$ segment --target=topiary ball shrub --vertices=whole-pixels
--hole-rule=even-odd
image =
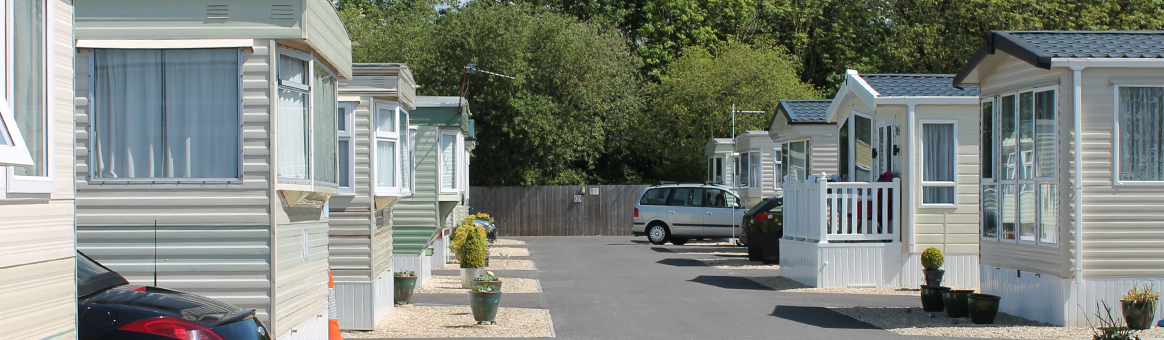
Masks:
[[[929,247],[922,252],[921,258],[921,262],[923,267],[927,270],[935,270],[939,268],[943,265],[944,261],[944,257],[942,253],[938,248],[934,247]]]
[[[486,232],[483,227],[475,225],[469,226],[462,226],[457,229],[462,229],[465,234],[464,242],[461,243],[458,252],[461,258],[460,268],[483,268],[487,252]]]

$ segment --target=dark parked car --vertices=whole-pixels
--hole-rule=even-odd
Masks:
[[[475,218],[474,223],[476,225],[482,226],[486,232],[487,241],[492,242],[496,241],[498,232],[496,225],[483,218]]]
[[[747,226],[759,223],[773,215],[782,215],[783,196],[774,196],[764,199],[746,211],[742,219],[742,225]],[[747,233],[743,233],[740,238],[740,243],[744,245],[748,245]]]
[[[79,340],[271,340],[267,330],[255,316],[255,309],[242,309],[233,305],[198,295],[155,287],[129,285],[125,278],[78,251],[77,257],[78,321]]]

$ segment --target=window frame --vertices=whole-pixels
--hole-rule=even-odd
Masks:
[[[0,199],[9,194],[50,194],[55,191],[55,172],[56,161],[53,107],[56,97],[54,87],[55,68],[53,62],[55,51],[55,22],[53,14],[55,10],[55,1],[44,0],[41,14],[44,19],[42,37],[42,63],[43,69],[41,82],[43,94],[42,98],[44,110],[43,124],[44,134],[44,176],[29,176],[17,175],[13,167],[0,166],[0,192]],[[0,48],[4,51],[5,58],[0,73],[4,77],[0,95],[6,99],[2,104],[9,109],[7,114],[0,114],[4,119],[3,123],[8,127],[9,137],[13,139],[13,147],[0,147],[0,163],[5,158],[10,158],[12,163],[36,164],[32,154],[23,138],[23,134],[16,123],[14,98],[17,85],[11,71],[15,69],[15,56],[6,52],[15,50],[15,4],[11,1],[6,1],[1,4],[0,13],[3,17],[4,29],[4,42]]]
[[[355,195],[355,159],[354,125],[353,121],[355,108],[357,107],[359,102],[351,101],[337,101],[337,108],[342,108],[346,109],[343,115],[344,119],[344,126],[338,126],[342,129],[337,129],[337,157],[339,154],[338,146],[340,141],[348,141],[347,159],[348,173],[348,185],[344,187],[343,183],[336,183],[339,187],[339,196],[351,196]],[[339,175],[337,168],[337,176]]]
[[[921,171],[918,175],[918,182],[919,186],[922,190],[918,192],[918,208],[957,208],[958,204],[957,200],[959,195],[958,184],[958,159],[959,155],[958,136],[958,121],[945,119],[920,119],[918,123],[918,167]],[[924,176],[926,164],[924,152],[925,139],[923,133],[925,125],[952,125],[953,131],[953,152],[954,154],[952,168],[954,181],[926,181]],[[954,203],[924,203],[924,189],[927,187],[950,187],[954,188]]]
[[[1122,149],[1121,140],[1122,134],[1120,120],[1121,111],[1120,106],[1120,88],[1125,87],[1143,87],[1164,88],[1164,84],[1156,83],[1128,82],[1121,82],[1113,85],[1113,125],[1112,144],[1113,148],[1112,181],[1112,187],[1159,187],[1164,186],[1164,180],[1150,181],[1128,180],[1124,180],[1120,178],[1120,163],[1122,163],[1121,154]]]
[[[234,48],[236,52],[237,75],[236,79],[238,100],[237,107],[237,117],[239,124],[237,131],[237,177],[231,178],[182,178],[184,179],[162,177],[146,178],[145,177],[128,179],[96,177],[97,168],[93,165],[97,163],[96,144],[97,140],[96,127],[93,123],[87,124],[87,149],[89,153],[87,157],[87,183],[97,185],[106,184],[243,184],[244,159],[243,112],[243,70],[244,58],[242,48]],[[93,103],[98,101],[94,94],[96,80],[94,76],[96,67],[96,51],[102,49],[87,49],[88,69],[88,89],[85,96],[89,101],[86,108],[86,115],[92,123],[96,107]],[[164,48],[155,50],[191,50],[189,49],[181,49]],[[209,47],[206,49],[221,49],[216,47]]]
[[[307,168],[306,179],[302,179],[281,177],[278,171],[278,160],[274,163],[275,170],[277,184],[314,185],[314,117],[313,113],[315,96],[313,95],[310,83],[314,81],[314,56],[311,52],[303,51],[279,44],[275,58],[275,73],[272,78],[276,84],[272,110],[270,110],[275,125],[276,137],[278,133],[278,94],[284,89],[298,93],[307,94],[305,128],[304,132],[306,139],[306,158]],[[309,84],[302,84],[291,82],[286,82],[280,78],[279,73],[281,58],[285,55],[306,62],[304,80]],[[277,144],[278,138],[274,138],[272,145]]]
[[[996,100],[995,96],[989,97],[981,98],[978,109],[978,120],[981,130],[978,135],[979,139],[979,167],[976,171],[979,177],[979,214],[980,218],[979,227],[979,235],[981,239],[997,241],[1001,239],[1001,221],[997,220],[998,212],[995,212],[995,231],[994,236],[986,236],[984,233],[987,220],[981,216],[985,216],[986,210],[986,206],[984,200],[983,190],[988,185],[993,185],[995,192],[995,204],[997,208],[999,202],[997,197],[999,184],[997,180],[998,173],[996,168],[998,163],[996,158],[999,154],[998,144],[994,142],[998,134],[997,128],[999,123],[999,108],[997,104],[1000,100]],[[983,171],[983,154],[982,150],[986,147],[991,148],[990,170],[992,176],[987,178],[982,177]],[[984,114],[983,107],[986,103],[990,103],[990,111],[991,119],[990,126],[985,126],[982,116]],[[990,141],[982,140],[982,132],[990,130]]]
[[[779,190],[782,185],[782,178],[783,174],[782,163],[783,162],[782,155],[782,147],[778,145],[772,149],[773,169],[772,174],[773,186],[773,190]]]
[[[763,188],[763,178],[762,174],[763,170],[763,154],[762,150],[747,151],[747,156],[749,159],[749,167],[748,171],[749,179],[748,188]]]
[[[1050,243],[1042,241],[1043,218],[1038,205],[1041,200],[1041,186],[1047,184],[1060,185],[1060,179],[1063,173],[1060,154],[1062,150],[1060,111],[1060,90],[1058,85],[1050,85],[1008,91],[980,99],[980,103],[991,102],[992,108],[991,146],[993,151],[992,178],[980,178],[979,200],[980,210],[985,209],[981,194],[981,185],[994,185],[997,193],[996,201],[999,211],[997,216],[1002,217],[1001,211],[1005,206],[1003,191],[1005,185],[1015,185],[1015,198],[1014,218],[1018,222],[1021,207],[1018,201],[1023,185],[1034,186],[1034,201],[1036,205],[1033,213],[1035,220],[1034,236],[1032,241],[1022,241],[1021,225],[1015,222],[1014,239],[1003,238],[1003,222],[1001,218],[997,221],[996,235],[992,237],[983,236],[981,226],[984,221],[980,221],[979,239],[1051,249],[1061,249],[1062,227],[1060,217],[1063,205],[1062,200],[1057,200],[1056,211],[1061,212],[1055,216],[1056,242]],[[1003,97],[1014,96],[1014,105],[1016,144],[1016,153],[1021,153],[1019,137],[1021,133],[1021,94],[1030,93],[1032,97],[1032,114],[1034,121],[1036,135],[1038,131],[1038,93],[1052,91],[1052,102],[1054,141],[1054,170],[1051,176],[1038,177],[1038,170],[1032,170],[1031,179],[1022,179],[1017,168],[1013,179],[1003,179],[1002,175],[1007,162],[1002,154],[1002,141],[1005,137],[1001,135],[1004,120],[1002,116],[1003,108]],[[1032,164],[1037,164],[1039,159],[1037,139],[1032,150],[1033,157]],[[980,120],[982,109],[979,105],[978,114]],[[1118,111],[1115,111],[1115,119],[1118,119]],[[1061,193],[1063,188],[1058,188],[1057,192]],[[1016,163],[1016,168],[1024,165]],[[981,169],[976,171],[981,177]]]
[[[460,164],[463,150],[463,138],[459,129],[440,129],[438,136],[437,146],[438,150],[437,155],[437,163],[438,169],[437,174],[438,190],[440,194],[460,194],[462,189],[461,184],[461,180],[462,174],[457,172],[463,171]],[[440,151],[441,145],[441,141],[447,136],[453,136],[448,138],[454,138],[453,162],[454,172],[452,181],[453,189],[445,189],[443,178],[443,151]]]
[[[374,196],[383,197],[387,196],[398,197],[406,194],[402,187],[402,166],[400,156],[402,146],[400,135],[400,113],[403,108],[396,102],[384,100],[373,100],[372,104],[371,127],[371,145],[372,183]],[[395,143],[392,168],[394,168],[393,174],[394,178],[393,186],[379,186],[380,171],[379,167],[380,153],[378,146],[381,141]],[[393,117],[391,124],[394,131],[379,131],[379,115],[382,108],[391,110]]]
[[[316,178],[316,170],[319,165],[314,162],[316,154],[316,143],[317,139],[316,130],[316,122],[319,117],[315,109],[317,95],[316,91],[320,91],[312,84],[309,95],[310,103],[309,115],[311,124],[308,130],[310,131],[309,140],[310,147],[309,156],[313,162],[309,163],[311,181],[314,186],[322,186],[332,188],[338,190],[339,187],[338,182],[339,177],[338,168],[338,138],[334,140],[335,152],[335,167],[334,172],[335,178],[335,182],[329,182],[325,180]],[[312,58],[309,63],[311,70],[309,82],[315,84],[316,69],[322,69],[333,79],[335,90],[329,97],[335,100],[337,111],[339,106],[339,91],[340,79],[338,73],[325,64],[317,62],[312,53]],[[333,123],[336,118],[332,117]],[[336,132],[338,134],[338,128]]]

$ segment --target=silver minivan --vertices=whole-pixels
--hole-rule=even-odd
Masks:
[[[642,192],[635,206],[632,233],[636,236],[646,235],[651,243],[658,245],[670,242],[675,245],[681,245],[694,238],[728,238],[737,237],[741,234],[740,223],[746,210],[740,206],[740,200],[730,187],[706,184],[662,184],[649,187]]]

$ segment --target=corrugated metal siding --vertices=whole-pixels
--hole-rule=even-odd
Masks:
[[[337,319],[342,330],[373,330],[394,307],[393,275],[391,271],[384,271],[374,281],[352,282],[335,282]]]
[[[92,184],[87,181],[89,174],[89,114],[88,109],[89,49],[78,49],[76,78],[82,80],[77,83],[76,112],[76,156],[77,224],[81,226],[151,226],[155,224],[175,226],[224,225],[270,225],[269,200],[270,151],[268,147],[269,138],[271,100],[269,96],[270,84],[269,48],[265,41],[258,41],[251,52],[244,50],[243,79],[243,177],[242,184]]]
[[[1070,71],[1040,69],[1012,57],[1007,57],[980,86],[982,97],[994,96],[998,94],[1033,88],[1039,86],[1061,84],[1059,96],[1060,133],[1060,229],[1060,244],[1058,248],[1021,245],[1011,242],[1002,242],[986,240],[981,241],[981,262],[983,266],[1001,267],[1063,277],[1071,277],[1069,269],[1072,265],[1073,227],[1069,221],[1073,208],[1070,183],[1073,153],[1071,114],[1072,110],[1071,99]],[[985,285],[987,274],[985,270],[982,275]]]
[[[917,208],[913,227],[915,248],[911,252],[919,253],[930,246],[937,247],[944,252],[957,253],[977,253],[979,248],[979,169],[979,158],[980,120],[977,105],[917,105],[915,109],[915,116],[919,121],[928,120],[953,120],[957,122],[957,179],[958,183],[956,200],[957,208]],[[906,180],[920,180],[922,176],[908,176],[918,174],[914,171],[901,171]],[[902,145],[903,152],[914,152],[920,161],[923,150],[915,150],[908,145]],[[920,123],[915,140],[921,141]],[[917,192],[913,198],[919,201],[921,193]]]
[[[263,323],[269,324],[270,304],[270,228],[265,226],[159,226],[156,232],[153,227],[102,226],[79,226],[77,230],[78,249],[126,277],[131,283],[139,285],[154,285],[154,271],[156,266],[158,286],[185,291],[217,299],[245,308],[256,308]],[[155,236],[157,241],[156,251],[154,245]]]
[[[1119,136],[1115,128],[1114,86],[1110,78],[1164,78],[1164,69],[1114,69],[1090,68],[1082,71],[1083,101],[1082,135],[1083,163],[1083,277],[1088,278],[1164,278],[1164,234],[1160,227],[1161,213],[1164,209],[1164,186],[1149,187],[1113,186],[1113,164],[1119,161],[1119,157],[1113,154],[1113,143]],[[1071,167],[1069,151],[1061,151],[1061,168]],[[1070,129],[1072,125],[1071,118],[1060,119],[1060,126]],[[1072,117],[1069,104],[1059,112],[1062,117]],[[1071,102],[1070,92],[1064,91],[1060,103]],[[1071,192],[1070,182],[1064,180],[1060,191]],[[1060,139],[1069,142],[1070,134],[1062,132]],[[1071,229],[1070,223],[1061,223],[1060,229]],[[1060,171],[1065,176],[1070,172]],[[1063,211],[1070,212],[1066,206]]]
[[[227,2],[206,0],[202,1],[184,1],[166,2],[162,8],[156,0],[98,0],[96,1],[76,1],[76,39],[215,39],[238,38],[279,39],[303,39],[300,21],[305,0],[234,0]],[[228,19],[207,19],[207,7],[212,4],[224,4],[228,6]],[[275,15],[274,6],[290,6],[289,15],[285,20],[283,15]],[[155,8],[158,10],[142,10],[146,8]]]
[[[76,263],[73,257],[4,268],[0,268],[0,338],[7,339],[76,339],[76,296],[75,275]]]
[[[326,308],[317,314],[311,315],[309,319],[290,327],[282,333],[272,333],[275,334],[280,334],[275,340],[319,340],[328,338],[329,311]]]
[[[397,254],[393,257],[394,263],[393,267],[395,271],[413,271],[417,276],[417,287],[422,286],[430,280],[432,267],[432,256],[409,254]]]
[[[326,0],[304,0],[306,7],[304,15],[305,31],[304,37],[313,48],[341,74],[341,78],[351,78],[352,71],[351,41],[344,24],[330,1]]]
[[[439,127],[433,126],[419,126],[417,130],[415,162],[415,191],[411,197],[402,198],[393,208],[393,214],[392,253],[397,255],[404,254],[420,254],[423,250],[426,243],[438,229],[438,223],[439,215],[437,201],[438,186],[437,182],[438,178],[437,158],[439,155],[438,144]]]
[[[276,262],[274,275],[276,282],[275,302],[276,320],[274,334],[281,334],[288,331],[294,326],[314,318],[322,311],[326,313],[328,306],[328,283],[327,270],[328,248],[328,223],[319,221],[309,221],[296,223],[281,223],[276,228],[275,254]],[[307,246],[308,256],[306,262],[303,257],[304,245],[303,232],[307,232]]]

